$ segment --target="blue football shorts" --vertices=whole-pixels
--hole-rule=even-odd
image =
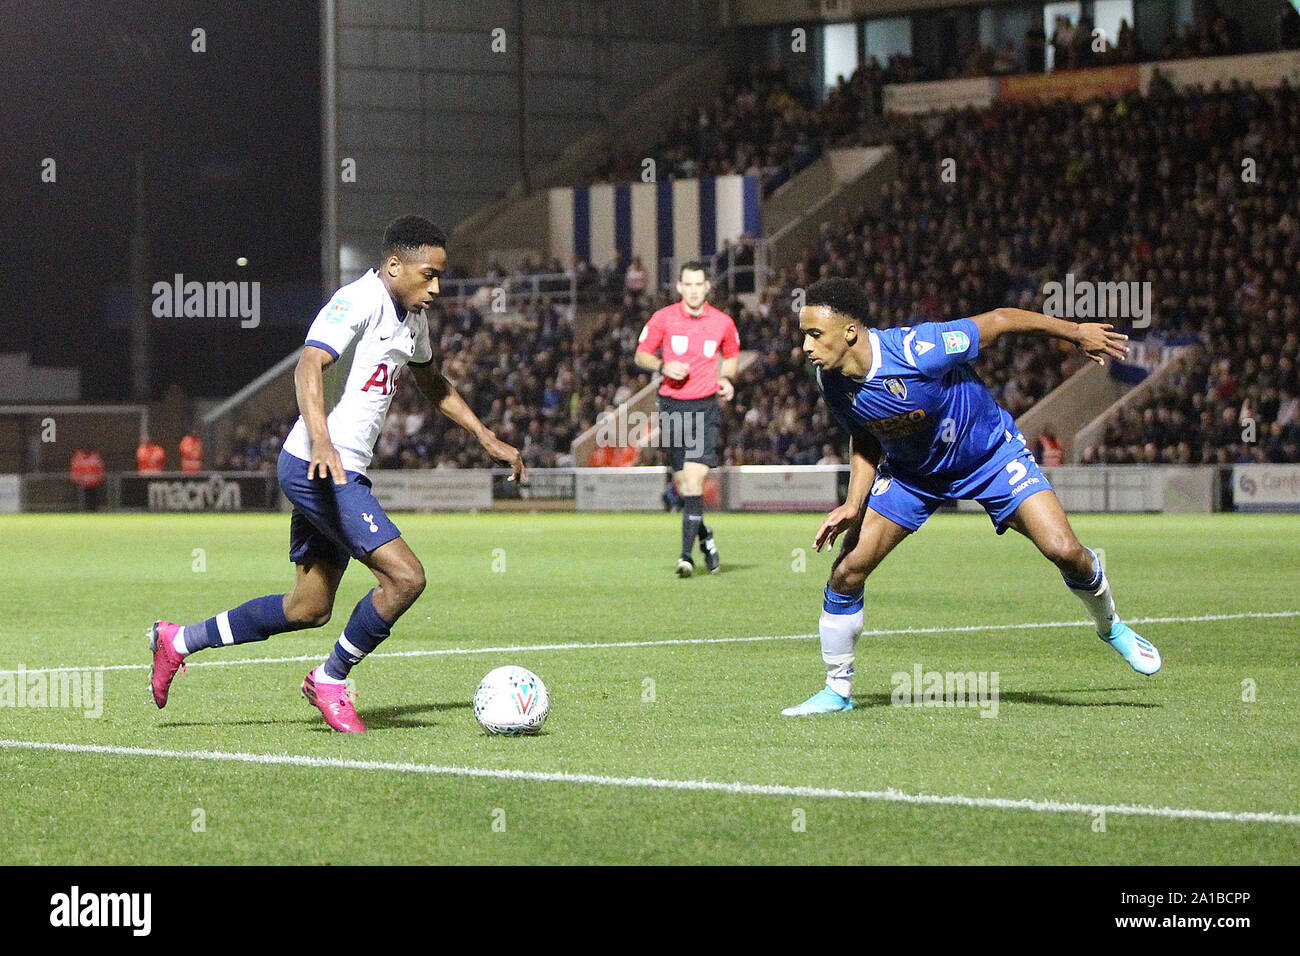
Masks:
[[[362,558],[402,534],[374,496],[370,480],[359,472],[346,471],[347,483],[337,486],[331,477],[307,478],[309,463],[282,450],[278,462],[278,476],[281,490],[294,506],[290,529],[290,560],[301,565],[310,557],[318,558],[340,569],[345,569],[350,557]]]
[[[958,477],[922,477],[892,473],[886,460],[879,470],[868,499],[868,507],[910,531],[915,531],[943,504],[960,500],[976,500],[984,507],[999,534],[1005,533],[1012,515],[1026,499],[1043,490],[1051,490],[1050,484],[1021,438],[1014,436],[986,461],[968,474]]]

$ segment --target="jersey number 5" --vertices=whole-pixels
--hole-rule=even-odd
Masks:
[[[396,380],[390,373],[389,367],[383,363],[379,363],[367,382],[363,387],[361,391],[367,391],[374,387],[380,388],[381,394],[388,395],[395,389]]]

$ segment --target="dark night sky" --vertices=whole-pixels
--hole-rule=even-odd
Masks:
[[[200,279],[319,283],[320,179],[320,105],[318,4],[312,0],[253,2],[106,0],[0,0],[0,191],[4,220],[0,233],[0,351],[30,351],[36,364],[82,366],[85,399],[119,399],[129,396],[127,330],[104,325],[104,288],[129,281],[134,154],[145,153],[152,278],[168,278],[177,271]],[[235,328],[200,346],[219,349],[227,362],[268,365],[293,345],[282,332],[248,333]],[[184,335],[164,334],[155,343],[155,368],[182,368],[197,361]],[[57,184],[40,182],[41,160],[48,155],[57,161]],[[206,29],[207,53],[191,53],[191,29]],[[240,254],[251,260],[246,270],[233,264]],[[155,374],[156,392],[167,380]]]

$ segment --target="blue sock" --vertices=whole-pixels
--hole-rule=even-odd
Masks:
[[[323,666],[325,675],[334,680],[345,680],[350,670],[390,635],[390,624],[380,616],[373,604],[373,589],[358,602],[341,636]]]
[[[823,608],[826,613],[843,615],[852,614],[863,609],[864,605],[864,599],[865,587],[861,588],[854,594],[850,595],[843,594],[832,590],[829,584],[825,587]]]
[[[864,625],[864,589],[860,589],[854,594],[841,594],[827,584],[824,593],[823,611],[819,619],[819,631],[823,660],[826,666],[827,686],[842,697],[850,697],[855,673],[855,645]]]
[[[1093,559],[1094,573],[1088,581],[1075,581],[1063,574],[1064,582],[1083,603],[1094,621],[1098,635],[1108,640],[1118,619],[1113,594],[1103,568],[1094,551],[1088,550]]]
[[[184,643],[189,653],[203,649],[265,640],[274,634],[301,629],[310,625],[290,623],[283,612],[283,595],[267,595],[252,600],[198,624],[187,625],[184,629]]]
[[[1087,590],[1094,591],[1101,586],[1103,571],[1095,553],[1090,549],[1086,549],[1093,560],[1094,573],[1088,581],[1075,581],[1063,573],[1062,577],[1067,586],[1074,590]]]

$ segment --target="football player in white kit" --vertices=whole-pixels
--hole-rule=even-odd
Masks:
[[[312,323],[294,376],[300,416],[284,444],[277,467],[281,490],[292,503],[290,558],[298,568],[293,592],[257,598],[200,623],[183,626],[159,620],[150,627],[151,691],[157,707],[165,706],[171,682],[188,655],[202,649],[264,640],[277,633],[322,626],[330,620],[338,585],[351,556],[371,569],[379,584],[359,601],[329,657],[305,677],[301,693],[321,710],[329,726],[341,732],[365,732],[345,683],[349,670],[388,637],[391,627],[419,596],[426,585],[423,567],[373,494],[366,472],[402,369],[408,365],[417,387],[442,413],[475,436],[489,456],[512,467],[511,480],[524,480],[525,470],[520,453],[485,426],[433,364],[426,311],[439,293],[439,278],[447,261],[445,234],[426,219],[409,215],[392,223],[384,234],[381,266],[338,290]],[[327,418],[324,409],[322,373],[354,340],[358,340],[344,392]]]

